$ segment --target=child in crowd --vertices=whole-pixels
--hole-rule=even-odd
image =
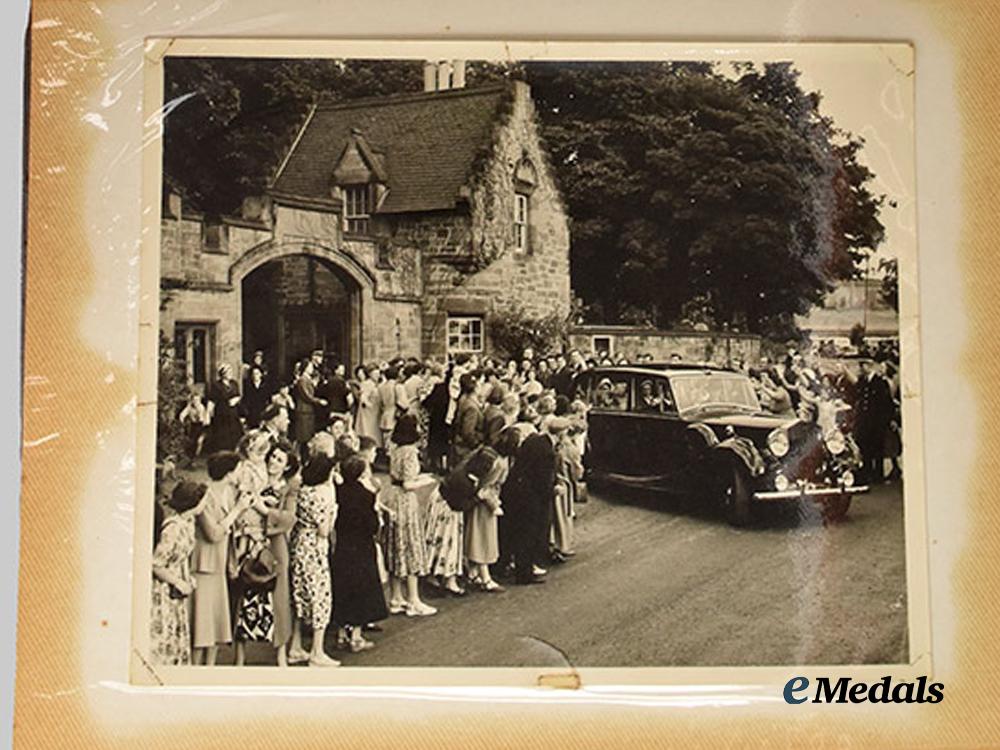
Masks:
[[[193,389],[185,406],[178,416],[179,421],[184,425],[187,438],[187,443],[186,447],[189,459],[193,459],[201,454],[209,421],[209,413],[203,402],[202,395]]]
[[[277,392],[271,396],[272,403],[285,408],[288,412],[290,417],[294,413],[295,407],[295,402],[291,395],[289,385],[285,384],[279,387]],[[284,432],[286,439],[288,436],[288,427],[286,426]]]

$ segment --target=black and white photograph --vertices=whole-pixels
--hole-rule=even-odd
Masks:
[[[642,57],[262,56],[249,41],[240,55],[170,54],[163,58],[156,254],[159,314],[156,368],[155,472],[144,478],[151,523],[137,531],[135,576],[147,582],[135,603],[143,630],[133,646],[150,667],[268,667],[284,675],[351,668],[630,668],[906,665],[913,660],[914,495],[921,469],[917,380],[912,48],[901,44],[691,45]]]

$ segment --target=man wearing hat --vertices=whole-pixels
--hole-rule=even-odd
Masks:
[[[879,372],[876,362],[870,358],[860,360],[861,375],[856,389],[857,409],[855,428],[855,438],[862,455],[864,482],[880,482],[884,480],[883,466],[884,448],[888,429],[893,416],[893,402],[889,385]]]

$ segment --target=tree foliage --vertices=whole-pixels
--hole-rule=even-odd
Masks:
[[[157,400],[157,463],[169,458],[176,460],[183,455],[186,439],[184,426],[178,421],[178,416],[184,407],[188,396],[188,388],[184,372],[178,364],[170,341],[164,332],[160,330],[159,337]]]
[[[714,326],[785,335],[793,330],[792,317],[819,302],[837,280],[856,277],[861,259],[883,242],[884,230],[878,216],[883,198],[871,192],[872,173],[861,162],[862,141],[841,130],[820,112],[821,95],[802,91],[797,72],[790,64],[738,65],[724,71],[708,63],[473,63],[468,66],[469,85],[516,76],[530,82],[545,145],[571,217],[573,287],[596,322],[640,322],[669,327],[682,324],[694,304],[700,319]],[[421,90],[421,61],[193,59],[170,59],[165,85],[171,111],[166,119],[164,165],[167,180],[207,213],[236,211],[243,197],[264,189],[312,102]]]
[[[567,320],[556,313],[540,316],[533,316],[526,312],[522,306],[515,301],[501,301],[495,308],[488,321],[488,328],[493,345],[507,356],[519,357],[525,349],[531,348],[540,353],[560,348],[567,331]]]
[[[882,200],[867,189],[873,175],[857,160],[862,145],[819,114],[820,95],[801,92],[795,71],[788,65],[743,66],[727,77],[705,63],[535,64],[527,68],[549,150],[573,220],[573,287],[586,301],[599,300],[610,323],[641,309],[660,326],[676,325],[691,299],[705,298],[715,325],[764,332],[786,329],[790,317],[819,302],[835,280],[854,276],[861,256],[882,242],[883,228],[877,217]]]
[[[422,81],[419,61],[215,58],[168,58],[165,68],[165,105],[169,110],[164,127],[164,174],[169,185],[179,190],[197,208],[213,215],[238,211],[244,197],[262,193],[313,104],[420,90]]]

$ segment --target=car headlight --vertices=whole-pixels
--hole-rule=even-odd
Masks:
[[[840,480],[842,485],[846,487],[850,487],[854,485],[855,478],[853,474],[854,473],[849,470],[842,472]]]
[[[787,477],[780,473],[777,473],[774,479],[774,483],[775,489],[781,492],[787,490],[790,485],[790,481]]]
[[[786,455],[789,450],[789,441],[787,432],[782,427],[774,430],[768,435],[767,442],[768,450],[776,457],[780,458]]]
[[[831,455],[837,456],[844,452],[847,447],[846,440],[842,432],[838,430],[834,430],[827,434],[825,441],[826,446]]]

